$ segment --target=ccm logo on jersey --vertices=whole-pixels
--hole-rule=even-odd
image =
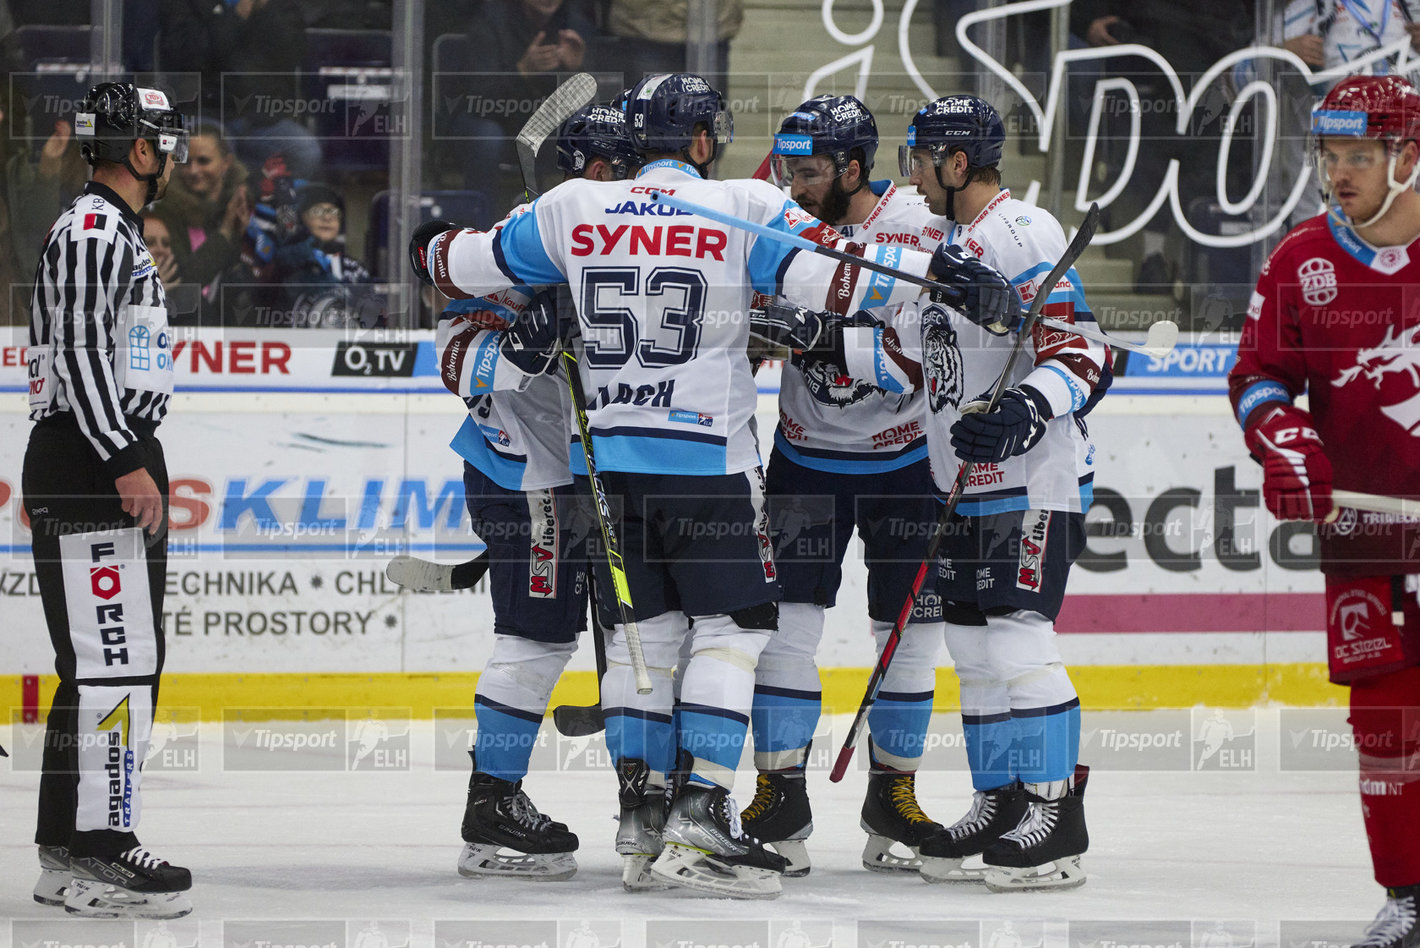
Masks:
[[[573,228],[571,254],[577,256],[625,254],[631,256],[643,254],[711,258],[722,263],[728,240],[726,233],[720,230],[689,225],[619,225],[611,228],[605,225],[580,224]]]
[[[1023,519],[1018,566],[1017,588],[1035,592],[1039,591],[1051,515],[1049,510],[1027,511]]]

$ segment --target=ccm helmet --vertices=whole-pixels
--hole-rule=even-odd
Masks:
[[[557,165],[562,172],[579,176],[591,162],[597,158],[606,159],[616,180],[624,179],[642,162],[627,133],[625,113],[619,108],[593,104],[584,107],[568,118],[559,129],[556,143]]]
[[[1420,141],[1420,94],[1406,79],[1393,75],[1380,76],[1357,76],[1344,79],[1330,90],[1312,114],[1312,128],[1318,176],[1329,203],[1330,181],[1323,155],[1323,140],[1328,137],[1374,138],[1385,143],[1389,162],[1388,193],[1377,213],[1364,222],[1342,221],[1351,226],[1364,227],[1372,225],[1384,215],[1401,192],[1413,188],[1420,170],[1420,159],[1405,182],[1395,178],[1397,160],[1405,141]],[[1339,211],[1333,209],[1332,213],[1341,218]]]
[[[162,177],[168,158],[180,164],[187,160],[189,135],[183,115],[174,109],[165,93],[157,89],[136,87],[133,83],[105,82],[93,86],[87,93],[75,118],[75,134],[84,158],[91,166],[105,160],[121,164],[136,178],[147,182],[149,203],[156,197],[158,180]],[[157,173],[140,176],[128,160],[133,143],[140,138],[153,142],[159,161]]]
[[[911,176],[915,171],[912,153],[915,149],[927,149],[937,182],[947,193],[947,217],[954,220],[954,199],[957,189],[946,186],[941,180],[940,165],[956,151],[965,152],[970,170],[994,166],[1000,162],[1004,148],[1005,134],[1004,125],[997,110],[982,98],[966,95],[954,95],[938,98],[917,112],[908,128],[906,144],[899,148],[899,167],[903,176]]]
[[[873,116],[860,100],[850,95],[833,96],[823,95],[806,101],[782,121],[774,140],[771,161],[771,181],[781,187],[791,183],[794,172],[788,159],[824,154],[832,160],[836,176],[841,176],[855,157],[861,162],[861,181],[866,183],[878,145],[878,133]]]
[[[703,123],[710,133],[714,147],[706,164],[713,161],[720,147],[731,142],[733,135],[733,121],[722,96],[702,77],[688,73],[670,73],[648,76],[632,87],[627,104],[627,118],[632,143],[641,155],[680,153],[689,160],[688,150],[694,138],[696,126]],[[704,174],[704,166],[696,166]]]

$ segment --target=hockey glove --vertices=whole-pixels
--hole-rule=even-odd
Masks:
[[[951,428],[951,443],[959,459],[978,463],[997,463],[1024,453],[1038,443],[1046,431],[1047,424],[1052,415],[1048,401],[1040,392],[1027,385],[1005,389],[995,411],[983,412],[987,399],[982,399],[964,406],[962,416]]]
[[[931,300],[958,308],[970,320],[996,335],[1004,335],[1019,328],[1023,320],[1019,296],[1006,278],[957,245],[940,244],[933,254],[928,277],[944,285],[942,289],[931,291]]]
[[[840,320],[834,314],[817,312],[801,307],[797,307],[778,297],[773,297],[763,309],[750,310],[750,334],[774,347],[784,348],[811,358],[841,363],[843,356],[843,345]]]
[[[1249,451],[1262,463],[1264,476],[1263,491],[1266,508],[1278,519],[1323,522],[1332,512],[1332,468],[1309,413],[1293,406],[1280,404],[1274,407],[1262,407],[1255,411],[1256,421],[1249,417],[1245,438]]]
[[[447,232],[459,230],[460,226],[448,220],[433,220],[420,225],[412,234],[408,248],[411,265],[417,279],[427,285],[434,286],[434,280],[429,268],[429,245],[436,237]]]
[[[514,365],[526,375],[535,376],[549,373],[555,368],[559,347],[560,331],[555,295],[549,290],[537,294],[512,326],[505,330],[500,347],[500,356]]]

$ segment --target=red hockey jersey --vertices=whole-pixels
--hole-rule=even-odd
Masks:
[[[1376,248],[1364,242],[1350,229],[1323,213],[1296,228],[1276,247],[1263,269],[1251,299],[1235,365],[1230,374],[1230,395],[1240,422],[1269,389],[1268,382],[1280,383],[1293,398],[1306,391],[1315,425],[1333,466],[1335,487],[1391,496],[1420,497],[1420,239],[1407,246]],[[1385,515],[1347,511],[1334,525],[1320,525],[1322,571],[1335,574],[1391,574],[1415,571],[1420,559],[1420,524]]]

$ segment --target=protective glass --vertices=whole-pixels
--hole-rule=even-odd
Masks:
[[[190,133],[186,128],[184,116],[176,111],[157,115],[150,119],[144,119],[141,124],[157,132],[156,140],[159,153],[167,154],[175,163],[186,163],[188,158]]]
[[[924,173],[928,167],[940,164],[940,156],[932,150],[922,146],[908,145],[900,145],[898,151],[900,172],[903,177],[910,177]]]
[[[797,182],[805,187],[813,187],[830,181],[836,176],[834,164],[829,157],[821,155],[807,156],[774,154],[770,158],[770,181],[778,187],[787,187]]]

